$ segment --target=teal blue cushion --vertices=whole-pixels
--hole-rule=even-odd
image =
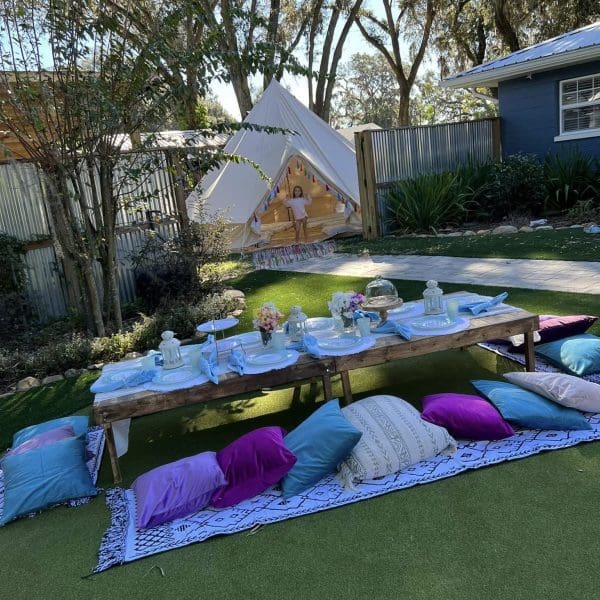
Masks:
[[[505,420],[518,424],[526,428],[537,429],[566,430],[582,430],[591,429],[590,424],[579,411],[559,405],[535,393],[506,382],[487,380],[475,380],[470,383],[494,404]]]
[[[284,444],[297,458],[296,463],[282,481],[283,497],[287,499],[305,490],[319,482],[324,476],[335,471],[337,465],[345,459],[361,438],[362,433],[348,422],[341,411],[337,400],[331,400],[321,407],[284,438]]]
[[[35,436],[64,425],[72,426],[76,436],[80,436],[87,433],[89,424],[89,420],[87,416],[69,416],[48,421],[27,427],[15,433],[13,437],[12,446],[14,448]]]
[[[592,334],[583,334],[565,338],[536,346],[535,352],[556,366],[574,375],[581,376],[593,373],[600,372],[600,338]]]
[[[44,447],[35,449],[19,454],[6,456],[0,464],[4,474],[4,509],[0,519],[0,526],[14,519],[67,500],[95,495],[97,492],[85,463],[85,443],[82,438],[71,437],[56,442]]]

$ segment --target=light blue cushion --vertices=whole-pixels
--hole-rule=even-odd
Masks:
[[[593,373],[600,372],[600,338],[592,334],[581,334],[535,346],[535,352],[556,366],[566,371],[571,374],[581,376]]]
[[[80,438],[71,437],[40,448],[19,454],[6,456],[0,464],[4,474],[4,483],[5,489],[3,514],[0,520],[0,526],[14,519],[70,499],[95,495],[97,492],[85,463],[85,442]]]
[[[87,433],[89,424],[89,420],[87,416],[69,416],[48,421],[27,427],[15,433],[13,437],[12,446],[14,448],[34,437],[40,434],[64,425],[72,426],[76,436],[80,436]]]
[[[282,481],[283,497],[287,499],[302,492],[317,483],[326,475],[335,471],[337,466],[345,459],[361,438],[362,433],[358,430],[344,417],[337,400],[332,400],[327,402],[284,438],[284,444],[297,458],[296,463]]]
[[[501,414],[503,418],[510,422],[518,424],[526,428],[537,429],[566,430],[582,430],[591,429],[590,424],[579,411],[559,405],[535,393],[506,382],[487,380],[475,380],[470,383],[494,404]]]

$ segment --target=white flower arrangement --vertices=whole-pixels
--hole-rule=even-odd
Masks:
[[[352,291],[348,292],[335,292],[328,304],[329,308],[333,316],[351,318],[353,317],[353,312],[360,307],[365,298],[362,294]]]

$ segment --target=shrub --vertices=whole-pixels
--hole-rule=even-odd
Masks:
[[[600,205],[600,181],[597,160],[589,156],[585,156],[578,150],[563,154],[548,154],[545,159],[543,167],[546,185],[546,208],[562,210],[572,208],[578,202],[592,201]]]
[[[462,221],[466,212],[467,195],[460,185],[458,177],[454,174],[453,173],[424,174],[415,178],[398,182],[387,194],[388,207],[393,212],[397,224],[402,228],[415,231],[422,230],[431,230],[447,224],[455,224]]]
[[[507,157],[504,161],[495,163],[492,180],[485,196],[488,204],[482,204],[482,209],[488,215],[490,220],[499,220],[515,212],[528,213],[532,215],[539,215],[543,208],[546,194],[544,168],[535,155],[518,154]]]

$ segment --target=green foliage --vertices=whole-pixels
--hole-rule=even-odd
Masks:
[[[466,212],[468,196],[460,186],[457,176],[451,173],[421,175],[413,179],[398,182],[387,194],[388,206],[394,216],[397,223],[401,228],[416,231],[428,231],[444,225],[455,224],[462,221]]]
[[[600,202],[595,199],[589,199],[587,200],[578,200],[566,213],[568,219],[577,223],[580,224],[593,221],[596,222],[600,221]]]
[[[577,149],[568,153],[560,154],[548,154],[545,159],[543,167],[547,190],[546,203],[547,208],[560,210],[572,208],[576,203],[590,201],[600,205],[600,172],[597,158],[586,156]]]

